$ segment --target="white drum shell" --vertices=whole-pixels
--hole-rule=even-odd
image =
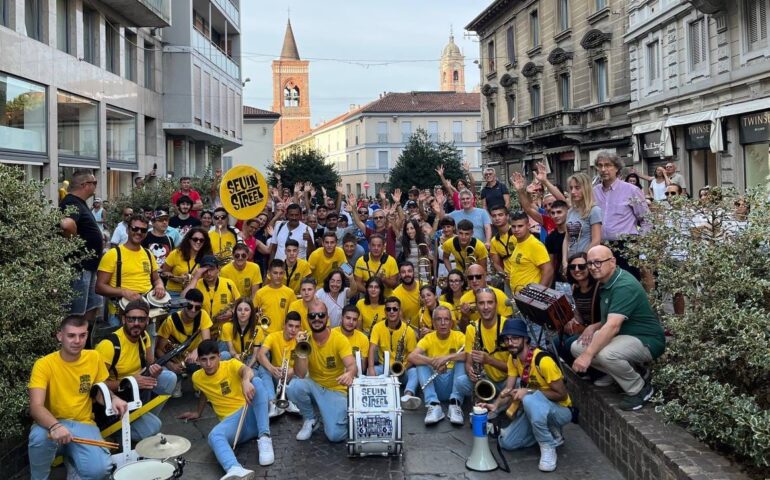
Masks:
[[[113,474],[113,480],[168,480],[174,478],[175,469],[174,465],[159,460],[147,459],[124,465],[118,468]]]
[[[349,456],[380,455],[382,456],[402,454],[402,427],[401,423],[402,411],[400,404],[399,382],[397,377],[373,377],[365,376],[355,378],[353,383],[348,390],[348,418],[349,438],[347,443]]]

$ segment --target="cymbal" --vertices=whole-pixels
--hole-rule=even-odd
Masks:
[[[191,446],[191,442],[182,436],[158,434],[142,440],[137,444],[135,449],[139,457],[151,459],[164,459],[181,455],[190,450]]]

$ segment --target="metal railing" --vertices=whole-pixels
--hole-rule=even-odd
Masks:
[[[193,27],[193,47],[200,53],[227,74],[235,79],[240,81],[240,66],[223,52],[219,47],[214,44],[204,35]]]

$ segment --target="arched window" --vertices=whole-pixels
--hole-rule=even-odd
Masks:
[[[459,82],[459,73],[456,69],[453,73],[453,81],[457,82],[458,80]]]
[[[289,107],[295,107],[299,106],[300,96],[300,92],[298,87],[296,86],[292,88],[287,86],[284,90],[284,106]]]

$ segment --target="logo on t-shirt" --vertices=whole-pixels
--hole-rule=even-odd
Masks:
[[[286,306],[286,299],[282,299],[284,298],[280,299],[280,308],[285,308]]]
[[[331,369],[336,368],[336,362],[334,357],[327,357],[326,360],[326,368],[327,368]]]
[[[91,387],[91,378],[90,374],[80,375],[79,382],[80,382],[79,389],[79,394],[89,394]]]
[[[246,290],[249,290],[251,286],[251,281],[249,278],[245,278],[247,279],[244,279],[244,286]]]
[[[225,380],[220,383],[220,387],[222,395],[228,395],[233,392],[232,391],[228,380]]]
[[[223,304],[223,305],[228,303],[228,297],[226,293],[222,293],[224,294],[220,294],[220,303]]]
[[[143,261],[142,264],[144,273],[150,274],[151,272],[151,266],[149,262],[147,261]]]
[[[515,258],[515,263],[517,264],[521,264],[521,259],[523,258],[523,254],[522,253],[518,253]]]

